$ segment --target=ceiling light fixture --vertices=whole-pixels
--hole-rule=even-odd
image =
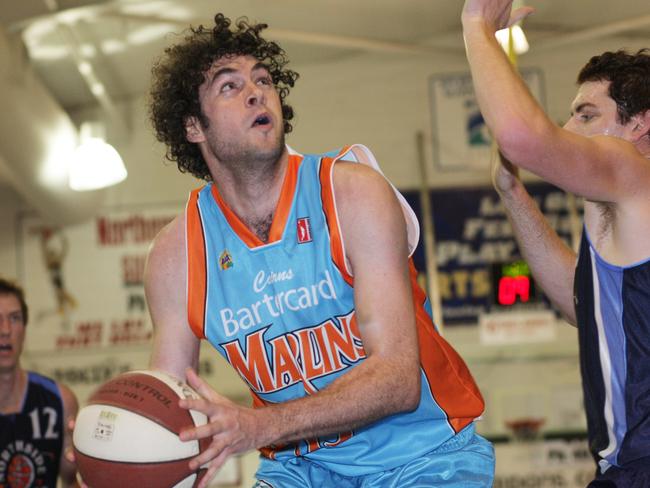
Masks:
[[[97,123],[83,123],[80,130],[81,143],[74,153],[69,168],[69,187],[76,191],[82,191],[95,190],[116,184],[124,180],[127,176],[127,171],[121,158],[116,149],[105,141],[103,137],[103,127]]]

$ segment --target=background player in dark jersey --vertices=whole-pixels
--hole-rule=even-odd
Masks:
[[[46,377],[23,369],[20,364],[28,317],[28,310],[22,289],[9,281],[0,278],[0,486],[33,487],[39,486],[55,488],[58,476],[63,487],[76,487],[76,466],[62,454],[71,446],[71,433],[67,426],[77,413],[77,400],[69,388]]]
[[[646,487],[650,485],[650,261],[650,54],[646,49],[632,54],[621,51],[604,53],[589,60],[578,76],[579,90],[571,108],[571,117],[562,129],[552,122],[531,95],[495,40],[495,32],[528,14],[533,10],[527,6],[511,12],[512,0],[466,0],[462,18],[467,54],[481,111],[505,159],[516,166],[505,162],[496,166],[493,173],[495,186],[504,204],[525,259],[531,267],[537,282],[570,323],[578,325],[584,400],[587,414],[590,448],[598,466],[596,486]],[[565,190],[585,198],[584,231],[579,255],[565,245],[550,227],[516,176],[516,167],[524,168]]]

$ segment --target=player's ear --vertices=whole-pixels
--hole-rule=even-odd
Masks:
[[[650,109],[635,115],[632,118],[631,123],[633,130],[633,141],[635,142],[646,136],[650,135]]]
[[[186,117],[185,124],[186,138],[189,142],[196,143],[202,142],[205,140],[203,132],[202,127],[199,120],[195,116]]]

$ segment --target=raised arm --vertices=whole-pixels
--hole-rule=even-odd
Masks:
[[[530,267],[536,283],[540,285],[546,295],[569,323],[576,326],[576,319],[573,298],[573,289],[576,255],[560,238],[548,222],[517,176],[515,169],[506,161],[499,161],[493,169],[493,179],[494,185],[501,198],[520,250],[524,259]]]
[[[72,431],[69,427],[71,423],[76,417],[78,410],[78,402],[73,392],[64,384],[58,383],[59,390],[62,398],[64,419],[63,424],[64,431],[63,436],[63,446],[59,469],[59,476],[62,488],[75,488],[79,486],[77,482],[77,471],[76,464],[72,456],[66,454],[72,452],[73,447],[72,438]]]
[[[503,154],[517,166],[528,170],[563,189],[594,201],[617,202],[643,194],[647,196],[650,179],[650,166],[630,142],[624,141],[618,133],[616,137],[602,136],[586,137],[557,126],[544,112],[511,65],[495,38],[495,31],[530,13],[532,9],[525,7],[510,14],[512,0],[466,0],[462,20],[467,56],[470,66],[477,98],[482,113]],[[646,136],[649,127],[640,119],[627,125],[625,138],[630,141]],[[593,114],[596,119],[574,122],[594,125],[602,114]]]
[[[199,341],[190,328],[187,317],[186,290],[185,219],[181,215],[164,228],[155,239],[149,251],[145,271],[145,293],[154,329],[153,347],[150,362],[150,368],[165,371],[179,378],[184,378],[186,367],[198,368]]]
[[[181,401],[182,405],[204,411],[211,420],[209,425],[186,431],[182,439],[212,436],[213,442],[210,448],[191,463],[193,468],[211,460],[210,470],[203,482],[203,487],[229,455],[260,447],[351,430],[395,413],[412,410],[418,405],[420,392],[419,362],[415,321],[407,264],[408,258],[405,221],[393,191],[382,176],[361,164],[338,162],[334,168],[334,188],[346,253],[354,274],[356,318],[367,358],[324,389],[310,396],[253,410],[233,404],[213,391],[192,372],[188,372],[188,380],[207,400]]]

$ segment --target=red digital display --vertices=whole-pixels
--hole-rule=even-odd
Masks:
[[[522,303],[528,302],[530,298],[530,290],[531,286],[529,277],[521,275],[519,276],[503,276],[499,279],[498,288],[498,303],[505,306],[512,305],[515,303],[518,297]]]

